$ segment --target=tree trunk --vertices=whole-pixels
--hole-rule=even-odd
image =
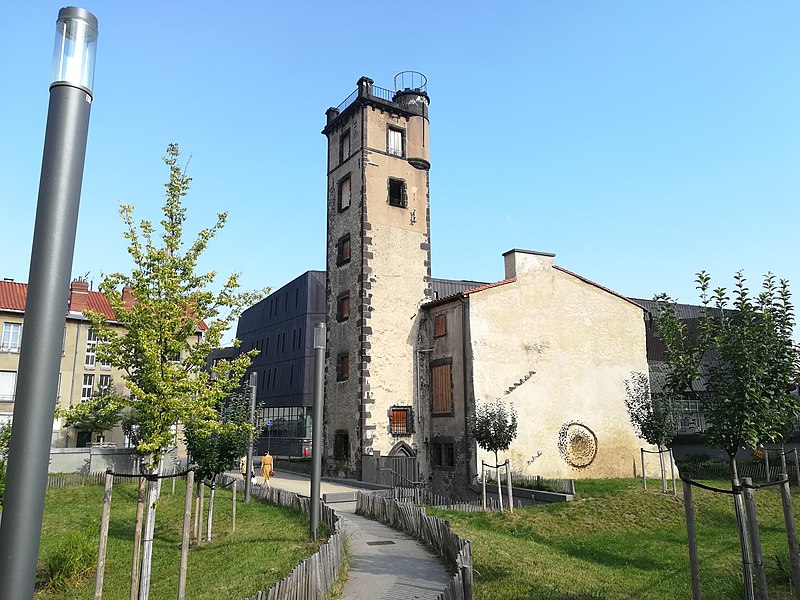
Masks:
[[[147,481],[144,477],[140,477],[139,482],[135,528],[134,533],[133,555],[132,564],[131,579],[130,600],[138,600],[139,584],[139,579],[141,564],[141,543],[143,524],[145,497],[146,498]]]
[[[785,444],[783,440],[781,442],[781,461],[782,473],[788,477],[788,472],[786,459],[785,448]]]
[[[495,462],[497,482],[498,490],[499,504],[499,508],[500,512],[503,512],[503,496],[502,492],[500,471],[499,462],[499,458],[497,453],[495,450],[495,456],[496,460]]]
[[[142,551],[142,564],[140,581],[139,600],[148,600],[149,596],[151,577],[152,553],[157,502],[160,496],[161,482],[161,478],[148,482],[148,493]],[[163,461],[159,460],[159,463],[152,467],[151,474],[157,476],[160,474]]]
[[[197,520],[198,525],[197,530],[197,539],[198,545],[202,544],[203,540],[202,529],[202,523],[204,511],[204,507],[205,485],[202,480],[199,485],[199,508]]]
[[[662,489],[662,493],[666,494],[668,490],[667,489],[666,471],[665,467],[664,458],[664,454],[665,449],[662,444],[658,444],[659,456],[661,473]]]
[[[210,492],[208,508],[207,528],[207,532],[206,541],[210,542],[212,539],[212,525],[213,511],[215,495],[215,484],[212,482],[210,486]]]

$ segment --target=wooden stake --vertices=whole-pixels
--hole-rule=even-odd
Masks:
[[[199,509],[198,516],[197,539],[199,545],[203,542],[202,529],[202,519],[204,512],[204,504],[205,484],[201,480],[199,488],[200,489],[199,496]]]
[[[503,513],[503,501],[501,481],[500,470],[499,464],[496,462],[495,466],[496,471],[498,492],[499,506],[499,511]],[[496,456],[496,460],[498,460]]]
[[[783,510],[786,527],[788,546],[791,564],[791,570],[795,599],[800,600],[800,554],[798,547],[794,522],[792,504],[788,481],[788,477],[784,477],[785,481],[780,485]]]
[[[212,523],[213,511],[215,496],[215,489],[216,487],[212,480],[210,487],[210,493],[208,506],[207,525],[207,530],[206,541],[209,542],[212,540]]]
[[[484,513],[487,509],[487,504],[486,481],[486,475],[485,462],[482,461],[482,491],[483,507]]]
[[[752,485],[752,478],[743,478],[742,482],[744,485],[744,499],[747,517],[747,522],[749,534],[753,557],[756,580],[760,600],[768,600],[768,593],[759,528],[757,518],[753,488],[747,487]]]
[[[186,476],[186,486],[182,535],[179,577],[178,600],[185,600],[186,585],[186,581],[188,569],[188,553],[190,538],[190,527],[192,516],[192,497],[194,478],[194,472],[190,470]]]
[[[769,451],[765,446],[764,450],[765,466],[766,473],[765,478],[766,482],[770,482],[771,480],[770,470],[769,455]]]
[[[795,468],[797,476],[798,488],[800,491],[800,460],[798,460],[798,451],[796,447],[793,451],[795,456]]]
[[[692,596],[693,600],[700,600],[701,596],[700,591],[699,564],[697,549],[697,545],[694,509],[692,499],[692,488],[690,483],[682,480],[682,483],[687,530],[692,589]]]
[[[647,488],[647,484],[645,468],[645,461],[644,456],[645,452],[643,448],[640,449],[641,455],[642,475],[643,487],[645,491]]]
[[[141,551],[141,541],[143,525],[145,496],[146,494],[146,479],[140,476],[137,501],[136,521],[135,525],[131,577],[130,600],[138,600],[139,594],[139,578],[141,563],[140,553]]]
[[[94,597],[95,600],[101,600],[105,567],[111,502],[112,498],[113,479],[113,475],[109,468],[106,473],[101,522],[100,537],[99,541],[97,567]]]
[[[670,466],[672,483],[673,493],[677,498],[677,492],[675,474],[674,465],[675,467],[673,451],[670,447],[669,452]]]
[[[232,524],[231,533],[234,533],[236,530],[236,510],[237,488],[237,481],[235,478],[232,483]]]
[[[508,459],[507,459],[505,464],[506,468],[507,486],[508,500],[509,512],[513,514],[513,500],[512,485],[510,467],[510,463]]]

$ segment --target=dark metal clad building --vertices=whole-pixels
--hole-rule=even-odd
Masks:
[[[315,324],[325,321],[325,285],[326,275],[324,271],[308,271],[243,312],[239,320],[236,336],[241,341],[240,352],[259,351],[244,379],[253,371],[257,373],[256,399],[261,430],[256,449],[258,454],[264,454],[267,449],[275,456],[303,456],[310,447],[313,397],[313,338]]]

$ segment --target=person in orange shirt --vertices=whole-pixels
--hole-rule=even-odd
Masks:
[[[273,458],[267,450],[266,456],[262,457],[261,466],[261,473],[264,480],[264,484],[267,488],[271,487],[269,481],[271,476],[274,475]]]

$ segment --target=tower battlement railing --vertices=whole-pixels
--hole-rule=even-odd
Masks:
[[[362,77],[359,81],[359,87],[346,97],[335,109],[335,115],[340,114],[354,102],[360,96],[368,96],[388,102],[395,102],[398,94],[413,92],[427,95],[427,79],[425,75],[416,71],[403,71],[393,75],[394,91],[374,85],[371,79]]]

